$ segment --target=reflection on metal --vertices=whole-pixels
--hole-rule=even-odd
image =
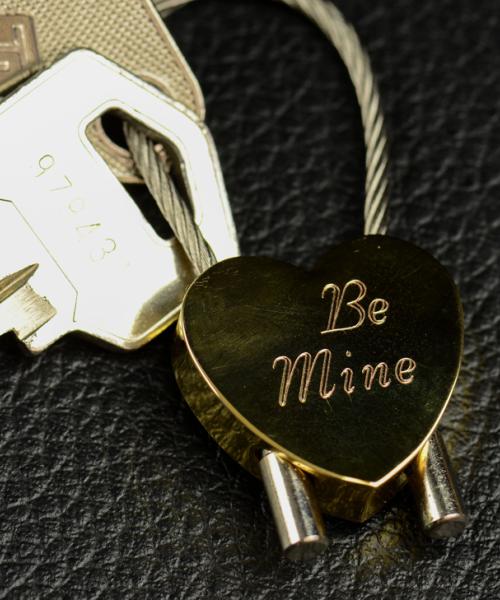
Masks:
[[[408,476],[416,502],[423,529],[428,536],[435,538],[442,538],[455,537],[461,534],[467,523],[467,519],[449,461],[446,449],[441,434],[436,432],[421,452],[408,471]]]
[[[321,515],[318,509],[305,475],[284,459],[274,452],[265,451],[259,463],[263,482],[266,490],[284,553],[290,560],[306,560],[314,557],[325,550],[328,544]]]

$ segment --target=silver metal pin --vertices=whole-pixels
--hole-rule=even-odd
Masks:
[[[417,458],[408,470],[407,474],[417,506],[423,530],[430,537],[440,539],[459,536],[463,531],[467,523],[467,518],[449,460],[444,440],[439,432],[435,432]]]
[[[294,561],[311,559],[325,550],[328,544],[323,521],[306,477],[303,473],[273,451],[265,451],[259,464],[263,481],[271,507],[283,550],[287,558]]]

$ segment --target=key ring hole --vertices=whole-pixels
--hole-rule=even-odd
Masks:
[[[105,134],[111,142],[125,153],[128,153],[128,149],[123,130],[123,119],[116,111],[110,111],[103,114],[101,118],[101,127]]]
[[[122,182],[123,186],[132,198],[146,220],[158,236],[165,241],[169,241],[175,237],[168,223],[163,216],[156,202],[146,186],[138,181]],[[121,153],[124,158],[129,155],[126,140],[123,131],[123,116],[117,111],[110,110],[102,114],[100,118],[92,122],[88,128],[95,133],[100,130],[105,135],[107,147],[111,142],[115,147],[116,151]],[[103,141],[101,135],[97,135],[99,139],[95,140],[95,136],[88,136],[96,150],[107,163],[109,156],[105,156],[100,145]],[[108,164],[110,168],[113,166]]]

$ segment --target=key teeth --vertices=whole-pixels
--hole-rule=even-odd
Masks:
[[[0,334],[10,330],[14,331],[20,340],[24,340],[33,334],[55,316],[57,312],[47,298],[38,295],[28,283],[31,278],[38,269],[39,264],[32,264],[16,272],[6,276],[0,280]]]
[[[31,286],[26,285],[18,291],[20,305],[22,308],[22,321],[20,325],[15,326],[13,330],[21,341],[31,336],[56,315],[56,311],[50,302],[44,297],[38,295]]]

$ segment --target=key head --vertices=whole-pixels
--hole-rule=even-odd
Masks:
[[[272,450],[312,476],[322,508],[327,512],[361,522],[380,509],[404,482],[403,469],[412,461],[437,426],[454,388],[462,355],[463,321],[458,291],[444,268],[426,252],[408,243],[381,236],[372,236],[336,247],[312,273],[266,258],[234,258],[215,265],[196,280],[184,298],[174,355],[174,365],[180,389],[198,418],[220,445],[246,468],[258,476],[257,461],[263,450]]]
[[[22,79],[33,73],[49,67],[63,56],[76,49],[85,48],[95,51],[156,86],[162,93],[177,100],[195,112],[202,119],[204,115],[203,97],[197,81],[150,0],[118,0],[99,2],[89,2],[85,0],[45,0],[38,2],[27,0],[2,0],[0,11],[0,60],[6,67],[0,71],[0,93],[4,94]],[[141,181],[140,177],[127,150],[115,144],[106,134],[100,121],[96,121],[89,130],[89,136],[120,180],[128,183]]]
[[[76,51],[27,84],[0,105],[0,160],[4,175],[0,182],[0,220],[4,232],[0,237],[0,254],[7,261],[2,270],[12,272],[23,265],[36,263],[40,266],[31,283],[37,293],[48,298],[58,314],[24,342],[33,353],[42,350],[69,331],[79,331],[124,349],[140,347],[170,324],[177,316],[181,299],[193,273],[177,241],[164,241],[153,231],[132,199],[88,140],[86,133],[89,124],[107,110],[116,109],[136,120],[171,148],[177,157],[197,223],[219,259],[238,254],[238,246],[217,157],[210,135],[194,114],[111,62],[89,51]]]

